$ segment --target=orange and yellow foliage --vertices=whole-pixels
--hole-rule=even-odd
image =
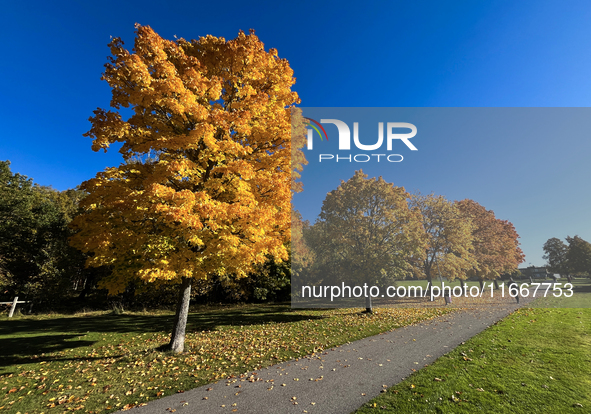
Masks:
[[[519,264],[523,262],[525,256],[519,246],[518,235],[512,223],[496,218],[494,213],[473,200],[466,199],[456,203],[462,217],[472,223],[472,236],[473,254],[477,264],[468,273],[468,277],[476,276],[481,280],[493,280],[505,273],[510,273],[517,270]]]
[[[411,198],[410,205],[421,213],[422,224],[426,245],[425,256],[414,260],[415,272],[420,278],[424,277],[430,281],[440,274],[450,280],[459,279],[463,280],[467,277],[466,272],[478,265],[472,253],[473,249],[472,224],[470,220],[465,220],[461,215],[456,205],[442,196],[431,194],[427,195],[415,194]]]
[[[263,44],[252,31],[248,35],[242,32],[233,40],[209,36],[193,40],[164,40],[148,26],[137,26],[137,35],[132,53],[125,49],[121,40],[117,38],[110,43],[111,54],[103,78],[112,88],[111,110],[97,109],[90,119],[92,127],[86,135],[93,139],[92,149],[106,151],[111,144],[120,143],[124,164],[107,169],[81,185],[90,195],[81,202],[84,211],[72,224],[78,231],[71,241],[74,246],[91,254],[87,264],[91,266],[111,265],[113,272],[103,283],[112,292],[120,292],[132,279],[179,281],[182,277],[202,279],[213,273],[226,273],[245,277],[254,264],[265,262],[267,255],[286,260],[287,252],[284,243],[289,237],[291,214],[290,204],[293,184],[291,157],[291,110],[300,98],[290,89],[296,81],[287,60],[279,58],[275,48],[266,52]],[[122,114],[132,114],[125,120]]]

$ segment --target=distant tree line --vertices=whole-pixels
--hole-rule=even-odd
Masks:
[[[497,281],[502,275],[514,273],[525,257],[519,246],[518,235],[512,223],[496,218],[494,213],[473,200],[451,201],[440,195],[409,194],[403,187],[397,187],[381,178],[370,178],[359,169],[354,176],[326,195],[318,220],[314,224],[304,221],[296,211],[292,219],[293,269],[309,285],[328,285],[341,282],[374,285],[392,285],[394,281],[408,277],[418,277],[432,282],[440,276],[450,280],[475,278],[482,285],[486,280]],[[372,303],[367,303],[368,311]]]
[[[68,241],[71,231],[67,226],[77,211],[79,201],[85,194],[78,190],[58,191],[34,184],[32,179],[20,174],[11,172],[9,161],[1,161],[0,166],[0,293],[5,299],[17,296],[33,302],[36,306],[46,308],[58,305],[62,298],[77,296],[83,299],[92,287],[97,276],[97,269],[89,270],[84,269],[85,256],[80,252],[69,246]]]
[[[510,222],[496,218],[494,212],[469,199],[453,202],[440,195],[411,194],[379,178],[369,178],[361,170],[326,196],[318,220],[313,224],[303,221],[297,210],[292,213],[292,239],[288,246],[294,261],[276,261],[271,257],[246,278],[221,273],[196,281],[191,294],[194,301],[203,303],[283,301],[289,299],[291,284],[291,272],[300,275],[305,273],[311,284],[321,284],[333,279],[346,282],[361,281],[371,284],[388,283],[408,277],[420,277],[432,282],[440,276],[449,280],[473,278],[483,283],[487,280],[496,281],[504,274],[514,273],[524,257],[519,245],[517,233]],[[173,305],[177,300],[178,288],[164,279],[150,284],[138,278],[129,281],[122,293],[111,297],[99,282],[114,272],[108,265],[96,267],[84,266],[93,253],[83,253],[70,245],[69,240],[75,232],[70,224],[81,212],[81,202],[87,195],[82,189],[60,191],[35,184],[31,178],[10,171],[10,161],[0,161],[0,294],[6,301],[16,296],[33,302],[36,310],[90,308],[107,308],[114,303],[133,308],[150,308]],[[551,270],[563,274],[587,274],[591,268],[591,244],[577,236],[567,238],[568,245],[557,239],[550,239],[544,247]]]
[[[559,274],[562,276],[582,276],[587,277],[591,275],[591,243],[576,235],[574,237],[566,236],[566,243],[558,238],[551,238],[547,240],[543,247],[545,253],[543,257],[547,262],[547,266],[550,272]]]

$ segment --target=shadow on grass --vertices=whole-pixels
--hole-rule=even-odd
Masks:
[[[0,321],[0,348],[5,356],[2,336],[10,338],[36,334],[45,335],[50,332],[65,334],[60,336],[54,335],[43,338],[61,338],[65,339],[87,333],[134,333],[167,332],[172,330],[174,314],[162,315],[142,315],[138,314],[75,316],[62,316],[47,319],[23,318]],[[207,310],[190,314],[187,325],[187,331],[191,332],[212,330],[221,326],[242,326],[273,322],[278,323],[286,323],[312,319],[321,319],[323,316],[309,315],[304,315],[293,313],[288,305],[255,305],[219,310]],[[22,346],[32,338],[25,338],[19,340]],[[66,347],[72,348],[74,342],[67,342]],[[52,351],[40,351],[39,353]]]
[[[591,291],[591,284],[587,284],[589,285],[574,285],[573,290],[574,292],[583,293],[590,293]]]
[[[15,356],[11,358],[0,358],[0,376],[3,376],[17,373],[20,369],[14,371],[14,368],[21,365],[33,363],[61,361],[66,361],[70,362],[77,361],[87,362],[97,360],[104,360],[106,357],[58,357],[46,356],[35,358],[31,356]],[[123,354],[111,356],[109,358],[115,359],[123,357]]]
[[[96,341],[80,340],[80,335],[75,334],[63,335],[45,335],[21,337],[12,337],[0,338],[0,348],[2,351],[0,355],[0,374],[5,374],[2,368],[14,365],[51,361],[62,359],[73,360],[78,358],[62,358],[49,355],[44,355],[69,349],[94,345]],[[93,358],[81,358],[85,360]],[[72,339],[78,338],[77,341]]]
[[[115,315],[111,314],[83,316],[62,316],[44,319],[22,318],[0,321],[0,375],[9,374],[5,371],[11,366],[23,364],[65,360],[71,361],[97,359],[92,357],[67,356],[53,354],[60,351],[93,346],[97,341],[83,339],[87,333],[128,333],[133,334],[171,331],[175,315],[171,313],[163,315],[151,315],[129,314]],[[223,309],[206,310],[190,314],[187,326],[188,332],[213,330],[221,326],[245,326],[266,323],[286,323],[312,319],[322,319],[321,315],[303,315],[292,312],[288,305],[257,305]]]

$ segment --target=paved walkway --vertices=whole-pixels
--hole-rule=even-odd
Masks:
[[[243,378],[225,380],[153,401],[145,406],[135,408],[128,412],[135,414],[166,414],[174,410],[178,413],[200,413],[215,414],[219,413],[276,414],[301,413],[334,414],[348,414],[379,394],[384,389],[400,382],[413,372],[425,366],[517,309],[517,304],[504,307],[490,307],[460,311],[417,324],[353,342],[312,356],[286,362],[261,370],[250,372]]]

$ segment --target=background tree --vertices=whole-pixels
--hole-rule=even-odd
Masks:
[[[19,296],[34,303],[36,308],[55,307],[72,293],[77,278],[82,276],[80,272],[83,266],[84,258],[81,253],[68,245],[68,238],[71,233],[67,226],[78,209],[78,202],[85,195],[79,190],[69,190],[61,192],[34,184],[32,179],[20,174],[10,172],[10,162],[3,160],[0,164],[0,256],[3,262],[3,270],[0,279],[0,292],[9,297]]]
[[[559,274],[563,276],[568,274],[568,263],[567,259],[568,247],[564,242],[557,238],[551,238],[546,241],[543,247],[545,253],[543,257],[547,262],[547,266],[550,272]]]
[[[304,268],[309,268],[314,260],[314,255],[310,248],[306,244],[303,233],[310,226],[308,221],[304,221],[299,211],[293,209],[292,204],[291,217],[291,235],[290,239],[291,255],[291,275],[300,279]],[[308,163],[302,150],[307,142],[307,132],[301,108],[293,107],[291,111],[291,132],[292,140],[291,144],[292,153],[291,157],[292,171],[292,193],[301,192],[303,188],[302,184],[299,180],[304,166]]]
[[[10,161],[1,161],[0,166],[0,254],[3,258],[5,273],[2,289],[12,296],[16,294],[23,295],[31,295],[34,290],[33,286],[39,277],[41,271],[42,261],[40,256],[47,223],[51,222],[51,212],[46,211],[51,207],[41,196],[40,192],[36,190],[32,180],[20,174],[10,172]]]
[[[314,260],[314,256],[313,252],[308,245],[304,237],[304,231],[308,230],[310,226],[309,222],[303,220],[300,212],[296,210],[292,210],[291,223],[291,240],[290,244],[291,248],[291,272],[298,278],[304,268],[309,268],[312,264]]]
[[[0,256],[0,296],[4,295],[4,294],[8,293],[8,289],[12,283],[12,281],[5,269],[4,259]]]
[[[291,154],[292,176],[291,184],[293,193],[302,192],[303,188],[302,182],[298,181],[301,177],[301,172],[304,166],[308,164],[308,162],[302,149],[307,143],[307,130],[306,125],[307,121],[303,116],[301,108],[293,107],[291,109]]]
[[[569,272],[580,275],[591,275],[591,243],[590,243],[578,236],[571,237],[567,236],[566,239],[568,243],[568,251],[566,255]]]
[[[291,270],[289,261],[277,261],[270,256],[265,263],[255,266],[252,272],[245,278],[239,278],[234,275],[218,275],[204,282],[209,282],[210,286],[201,286],[204,291],[205,296],[209,302],[279,302],[289,300],[291,288],[291,279],[290,281]]]
[[[407,261],[411,255],[420,255],[423,250],[420,228],[420,218],[417,212],[410,210],[407,203],[409,195],[404,188],[385,182],[382,177],[369,179],[360,169],[346,182],[342,181],[338,188],[328,193],[323,203],[318,222],[317,239],[313,248],[318,257],[322,256],[328,265],[336,268],[339,281],[361,284],[376,285],[402,277],[411,271]],[[366,299],[367,312],[372,310],[371,298]]]
[[[465,279],[468,271],[477,267],[477,263],[472,253],[472,232],[473,228],[471,221],[463,218],[457,205],[441,196],[431,194],[423,195],[419,193],[412,195],[410,204],[412,208],[418,210],[421,216],[423,235],[426,241],[426,248],[424,254],[413,258],[416,273],[421,277],[427,279],[431,287],[433,286],[433,276],[441,275],[451,281],[455,279]]]
[[[282,260],[289,259],[284,242],[289,238],[291,186],[291,144],[290,107],[299,101],[298,95],[290,90],[295,81],[287,60],[278,58],[276,49],[266,50],[254,33],[247,35],[241,32],[232,40],[207,36],[193,41],[161,39],[149,26],[138,26],[133,53],[125,49],[121,40],[117,38],[110,43],[112,55],[103,76],[112,88],[111,110],[97,109],[91,118],[92,128],[86,135],[93,138],[93,150],[106,150],[112,143],[123,143],[120,151],[126,163],[107,169],[81,185],[90,195],[82,201],[84,212],[73,221],[78,232],[72,240],[73,245],[91,254],[88,266],[109,265],[113,271],[111,276],[103,279],[103,285],[114,293],[123,291],[130,282],[138,279],[147,282],[165,280],[181,285],[170,347],[175,353],[183,351],[192,281],[225,274],[247,277],[254,265],[264,263],[269,256]],[[133,113],[126,121],[121,114],[122,107]]]
[[[473,200],[467,199],[455,203],[464,219],[472,222],[472,245],[475,264],[467,273],[467,277],[477,277],[482,290],[484,280],[494,280],[496,285],[497,280],[502,274],[514,272],[525,257],[519,246],[518,235],[513,226],[510,222],[497,219],[493,211],[485,208]]]
[[[340,283],[346,279],[350,280],[346,261],[341,259],[347,255],[342,251],[344,247],[338,240],[333,238],[330,234],[330,226],[326,223],[317,219],[313,226],[305,222],[302,230],[303,238],[303,243],[306,255],[296,260],[295,253],[292,262],[292,300],[299,298],[302,292],[302,286],[318,286],[323,284]]]

